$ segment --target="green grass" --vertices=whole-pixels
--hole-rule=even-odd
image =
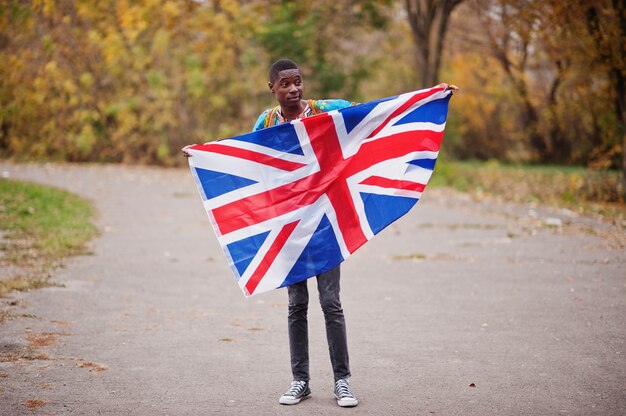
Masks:
[[[464,162],[444,160],[436,166],[431,185],[435,187],[450,187],[476,195],[485,194],[496,196],[506,201],[525,203],[534,202],[567,208],[586,214],[599,214],[612,217],[625,217],[626,207],[621,197],[621,171],[601,171],[577,167],[526,165],[507,165],[496,161],[480,162]]]
[[[401,255],[396,255],[391,258],[394,260],[408,260],[419,261],[424,260],[426,259],[426,255],[419,253],[411,253],[413,254]]]
[[[97,235],[98,230],[91,221],[95,210],[89,202],[63,190],[36,184],[4,179],[0,179],[0,229],[2,233],[0,247],[3,265],[17,266],[22,272],[12,279],[0,281],[0,297],[13,290],[26,290],[49,285],[48,276],[53,269],[60,266],[63,259],[70,256],[86,253],[86,243]]]

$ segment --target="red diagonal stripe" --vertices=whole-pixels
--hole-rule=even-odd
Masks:
[[[423,192],[425,185],[420,183],[410,181],[400,180],[395,180],[383,177],[377,176],[372,176],[360,182],[360,184],[367,185],[377,186],[385,188],[390,188],[406,190],[414,191],[419,192]]]
[[[326,193],[334,209],[337,219],[337,223],[343,237],[346,247],[350,253],[353,253],[368,240],[362,230],[360,219],[355,207],[354,202],[350,194],[349,188],[346,182],[342,180],[337,180],[334,184]]]
[[[374,137],[379,132],[395,117],[405,111],[411,106],[417,102],[432,95],[437,92],[444,89],[444,86],[432,88],[422,93],[416,94],[395,110],[391,115],[386,118],[384,122],[379,125],[368,137],[369,138]]]
[[[252,295],[256,289],[259,283],[270,267],[282,249],[292,232],[293,232],[299,221],[299,220],[286,224],[281,230],[255,271],[246,283],[245,288],[248,294]]]
[[[249,150],[234,147],[218,143],[210,143],[196,146],[192,148],[205,151],[239,158],[267,165],[279,169],[287,171],[294,171],[307,165],[301,163],[293,162],[277,158],[261,153]]]
[[[377,139],[363,144],[356,155],[354,155],[343,174],[347,176],[351,176],[376,164],[391,159],[398,158],[417,151],[431,151],[435,152],[439,150],[441,142],[444,133],[427,130],[421,131],[411,131],[399,133],[386,137]]]

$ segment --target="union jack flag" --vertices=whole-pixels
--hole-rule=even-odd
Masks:
[[[433,171],[443,135],[451,92],[443,85],[313,116],[240,136],[187,148],[191,170],[212,225],[238,283],[246,296],[293,284],[336,267],[372,237],[411,209],[419,199]]]

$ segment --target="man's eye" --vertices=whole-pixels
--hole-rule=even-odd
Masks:
[[[289,85],[286,83],[282,83],[281,85],[282,87],[286,87]]]

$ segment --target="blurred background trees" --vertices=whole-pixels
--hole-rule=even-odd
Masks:
[[[456,105],[463,114],[459,123],[463,139],[455,149],[459,157],[494,157],[515,160],[530,160],[546,163],[581,164],[604,168],[621,166],[624,135],[622,111],[617,103],[624,100],[623,79],[626,66],[624,51],[624,3],[605,1],[469,0],[461,6],[462,13],[456,16],[449,53],[451,73],[462,78],[457,82],[466,87],[461,101],[467,98],[473,110],[468,112]],[[456,70],[464,62],[472,62],[466,71]],[[466,146],[470,142],[479,146]],[[496,128],[491,133],[487,127]]]
[[[156,163],[166,165],[182,163],[177,151],[184,145],[248,132],[258,113],[274,103],[267,89],[267,67],[278,57],[290,57],[301,64],[309,97],[342,98],[365,101],[425,87],[443,81],[458,84],[462,89],[453,102],[444,151],[455,158],[580,165],[602,169],[621,168],[624,162],[626,16],[623,2],[616,0],[367,0],[302,2],[237,0],[88,0],[0,0],[0,156],[20,159]]]

